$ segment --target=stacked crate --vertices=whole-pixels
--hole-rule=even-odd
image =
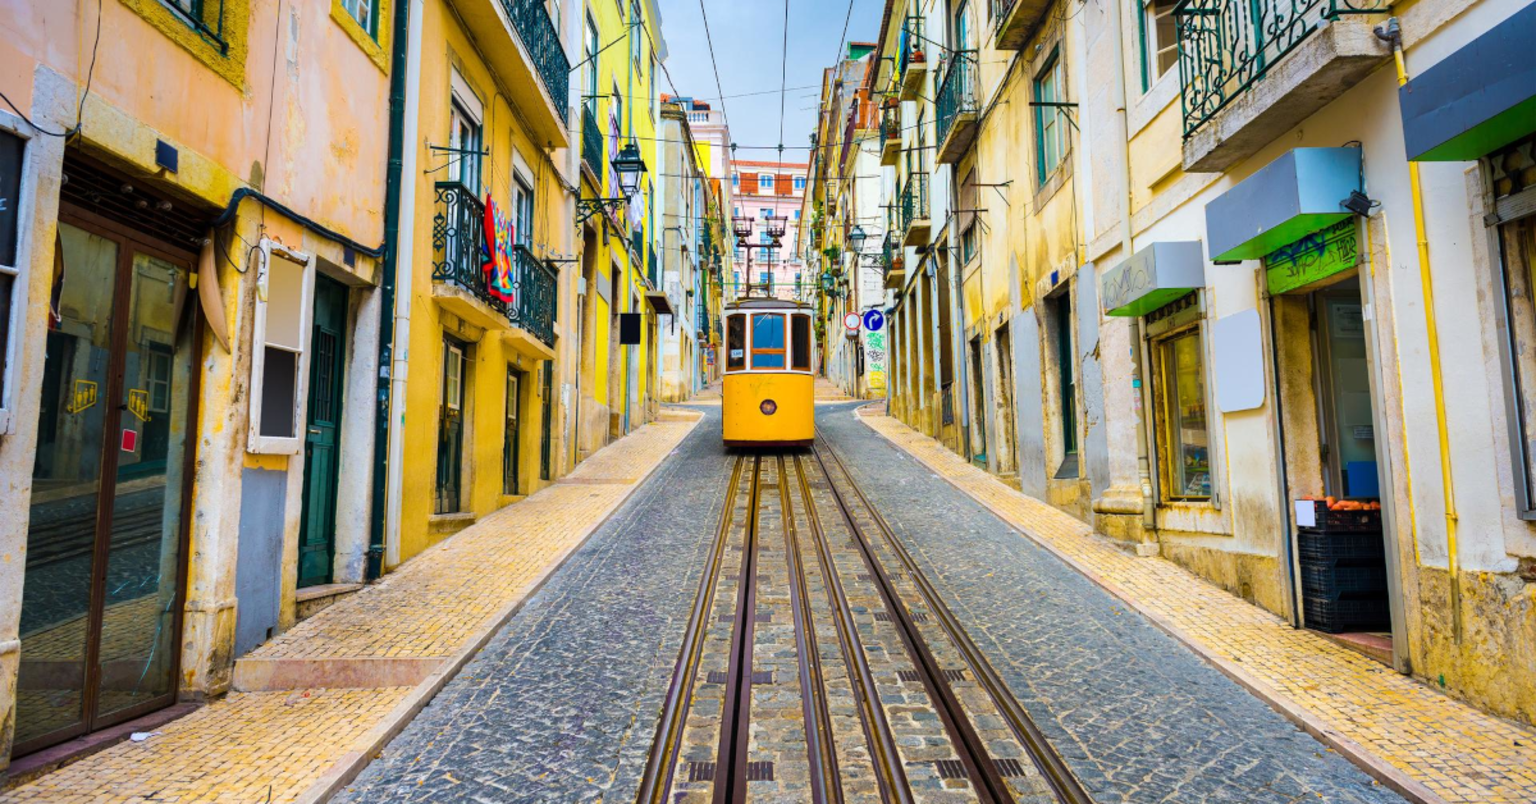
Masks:
[[[1321,501],[1315,501],[1314,524],[1297,528],[1306,627],[1330,633],[1390,630],[1385,549],[1379,511],[1334,511]]]

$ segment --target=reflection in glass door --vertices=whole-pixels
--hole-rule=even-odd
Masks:
[[[184,566],[185,473],[195,381],[195,329],[184,268],[115,236],[61,223],[39,423],[39,441],[34,469],[22,618],[15,753],[22,754],[166,705],[174,699]]]

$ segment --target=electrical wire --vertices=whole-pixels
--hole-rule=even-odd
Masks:
[[[784,0],[784,10],[783,39],[781,47],[781,73],[780,106],[778,140],[778,148],[781,155],[783,148],[783,139],[786,89],[787,83],[787,49],[789,18],[789,0]]]
[[[721,101],[721,112],[728,131],[730,129],[729,116],[724,99],[725,95],[718,71],[718,63],[713,46],[711,32],[704,0],[699,0],[699,4],[706,37],[706,41],[711,60],[712,69]],[[730,147],[734,150],[737,146],[731,142]]]
[[[99,47],[102,25],[103,0],[98,0],[98,9],[96,30],[89,67],[87,71],[85,86],[77,106],[77,121],[74,126],[62,132],[50,131],[39,126],[15,105],[4,93],[0,91],[0,98],[32,129],[43,135],[57,138],[68,139],[79,134],[83,128],[83,108],[91,90]]]

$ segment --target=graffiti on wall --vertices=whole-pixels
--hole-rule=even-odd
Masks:
[[[866,375],[870,392],[883,393],[886,389],[886,333],[882,331],[871,332],[866,330],[863,334],[864,342]]]

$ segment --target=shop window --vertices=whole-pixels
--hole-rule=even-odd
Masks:
[[[1178,46],[1176,22],[1173,13],[1179,0],[1141,0],[1142,8],[1140,17],[1141,61],[1142,87],[1144,92],[1178,63]]]
[[[753,315],[751,341],[752,369],[782,369],[786,367],[785,316],[781,314],[758,313]]]
[[[253,338],[254,344],[251,379],[251,406],[248,448],[253,453],[297,455],[303,443],[301,401],[307,398],[307,368],[305,359],[312,314],[315,260],[313,256],[289,250],[273,241],[262,240],[258,252],[257,294]]]
[[[1059,52],[1053,52],[1047,60],[1046,65],[1036,76],[1033,82],[1033,94],[1035,102],[1039,104],[1035,108],[1035,129],[1037,149],[1037,182],[1043,185],[1061,164],[1066,153],[1066,117],[1063,109],[1055,105],[1064,102],[1062,64]]]
[[[726,346],[727,352],[726,371],[737,371],[744,370],[746,366],[746,317],[742,315],[734,315],[727,318],[726,325]]]
[[[20,279],[22,187],[22,174],[25,164],[26,140],[13,132],[0,130],[0,434],[9,433],[15,406],[11,398],[13,384],[11,374],[14,363],[12,346],[19,342],[19,328],[24,325],[24,315],[13,315],[14,311],[22,309],[14,297],[25,285]]]
[[[1209,500],[1213,494],[1209,448],[1209,429],[1203,346],[1198,296],[1192,293],[1148,315],[1147,323],[1154,378],[1152,386],[1155,436],[1162,502]]]

